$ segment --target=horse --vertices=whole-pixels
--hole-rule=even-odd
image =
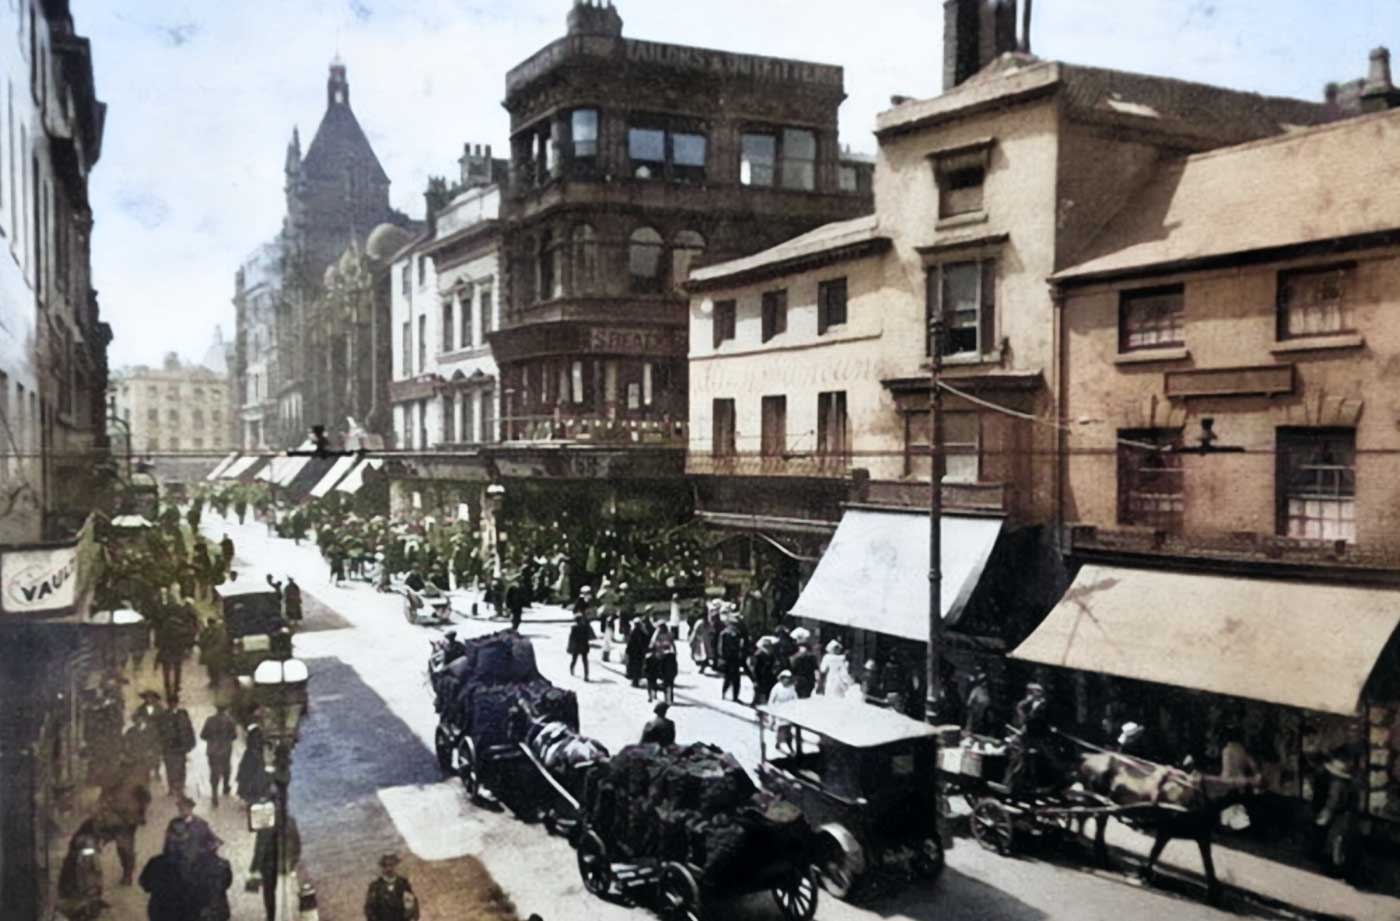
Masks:
[[[109,841],[115,842],[122,869],[122,885],[131,885],[136,870],[135,839],[137,828],[146,823],[147,811],[153,797],[145,784],[140,768],[129,767],[120,778],[102,788],[93,816],[80,827],[79,832],[86,830],[95,837],[99,847]]]
[[[1249,782],[1159,765],[1134,757],[1112,752],[1094,752],[1082,755],[1076,770],[1077,779],[1084,789],[1130,809],[1114,816],[1130,826],[1154,834],[1154,842],[1141,876],[1149,882],[1153,879],[1156,864],[1169,840],[1190,838],[1198,844],[1207,885],[1207,900],[1214,905],[1218,900],[1220,891],[1211,851],[1213,836],[1223,810],[1243,800],[1253,791]],[[1102,864],[1107,864],[1106,827],[1109,814],[1096,815],[1095,857]]]

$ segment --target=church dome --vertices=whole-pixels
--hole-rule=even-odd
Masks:
[[[366,252],[369,257],[381,263],[386,263],[401,249],[411,241],[412,235],[409,231],[392,224],[387,223],[377,226],[369,235],[366,245]]]

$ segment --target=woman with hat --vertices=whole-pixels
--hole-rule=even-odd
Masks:
[[[674,639],[668,624],[662,621],[656,627],[650,638],[649,653],[653,666],[648,683],[649,700],[654,698],[655,693],[659,690],[664,702],[674,702],[674,684],[678,671],[678,667]]]
[[[625,649],[626,663],[626,677],[634,688],[639,687],[644,676],[649,643],[649,638],[646,633],[645,626],[641,619],[633,619],[627,637]]]
[[[570,629],[567,644],[567,651],[570,656],[570,675],[574,674],[575,666],[582,661],[585,682],[589,682],[589,664],[588,657],[592,641],[595,637],[587,616],[587,608],[580,608],[576,613],[573,625]]]
[[[418,902],[408,878],[398,875],[399,856],[393,853],[386,853],[379,860],[381,874],[369,884],[365,905],[365,921],[416,921],[419,916]]]
[[[784,668],[777,676],[778,682],[769,695],[768,702],[769,706],[775,706],[798,700],[799,698],[792,671]],[[792,727],[785,722],[777,722],[775,725],[777,746],[781,749],[792,751]]]
[[[710,612],[716,603],[712,600],[691,628],[688,641],[690,646],[692,659],[697,666],[698,673],[702,675],[711,664],[710,650],[713,646],[712,625],[710,619]]]
[[[840,641],[832,639],[827,645],[825,654],[821,660],[818,671],[818,692],[824,695],[836,698],[844,697],[853,682],[850,672],[849,664]]]
[[[753,705],[757,706],[767,702],[778,680],[778,661],[776,651],[776,638],[772,636],[763,636],[758,640],[757,647],[750,659],[749,666],[754,689]]]

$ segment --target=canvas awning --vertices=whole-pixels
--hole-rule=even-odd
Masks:
[[[212,481],[220,478],[225,471],[236,462],[239,456],[238,452],[233,452],[219,462],[205,477],[206,481]]]
[[[383,465],[383,461],[376,459],[367,459],[355,465],[355,466],[340,484],[335,489],[352,494],[357,492],[364,486],[364,476],[366,469],[380,469]]]
[[[321,498],[329,494],[344,477],[356,466],[359,459],[353,456],[338,457],[331,467],[312,488],[310,494],[313,498]]]
[[[1087,565],[1041,625],[1010,656],[1016,659],[1344,715],[1355,715],[1363,688],[1400,619],[1400,594],[1393,590]]]
[[[923,642],[928,638],[929,517],[927,513],[850,509],[845,512],[833,538],[792,612],[796,616]],[[955,624],[969,600],[1003,527],[1000,519],[944,516],[941,520],[942,597],[941,610],[945,623]]]
[[[290,486],[293,481],[311,461],[311,457],[289,457],[287,458],[280,458],[283,462],[274,482],[280,486]]]
[[[260,459],[257,455],[247,455],[237,459],[224,470],[219,478],[232,480],[237,479],[253,469]]]

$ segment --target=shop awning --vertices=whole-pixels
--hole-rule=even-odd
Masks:
[[[313,458],[307,457],[291,457],[280,459],[284,461],[275,481],[277,485],[286,487],[291,485],[294,480],[308,465]]]
[[[233,452],[219,462],[205,477],[206,481],[211,481],[219,479],[226,470],[235,463],[239,456],[238,452]]]
[[[355,465],[355,466],[340,484],[335,489],[352,494],[356,493],[364,486],[364,474],[367,469],[380,469],[384,462],[377,459],[367,459]]]
[[[313,498],[321,498],[330,493],[336,486],[357,464],[358,458],[352,456],[338,457],[332,466],[312,488],[310,494]]]
[[[1364,686],[1400,619],[1400,593],[1393,590],[1087,565],[1041,625],[1010,656],[1016,659],[1344,715],[1354,715]]]
[[[258,463],[260,459],[257,455],[247,455],[237,459],[224,470],[219,478],[224,479],[235,480],[252,470]]]
[[[796,616],[923,642],[928,636],[929,517],[927,513],[850,509],[845,512],[833,538],[792,612]],[[1003,526],[1001,519],[948,517],[941,519],[942,597],[941,612],[945,623],[955,624],[971,596]]]

